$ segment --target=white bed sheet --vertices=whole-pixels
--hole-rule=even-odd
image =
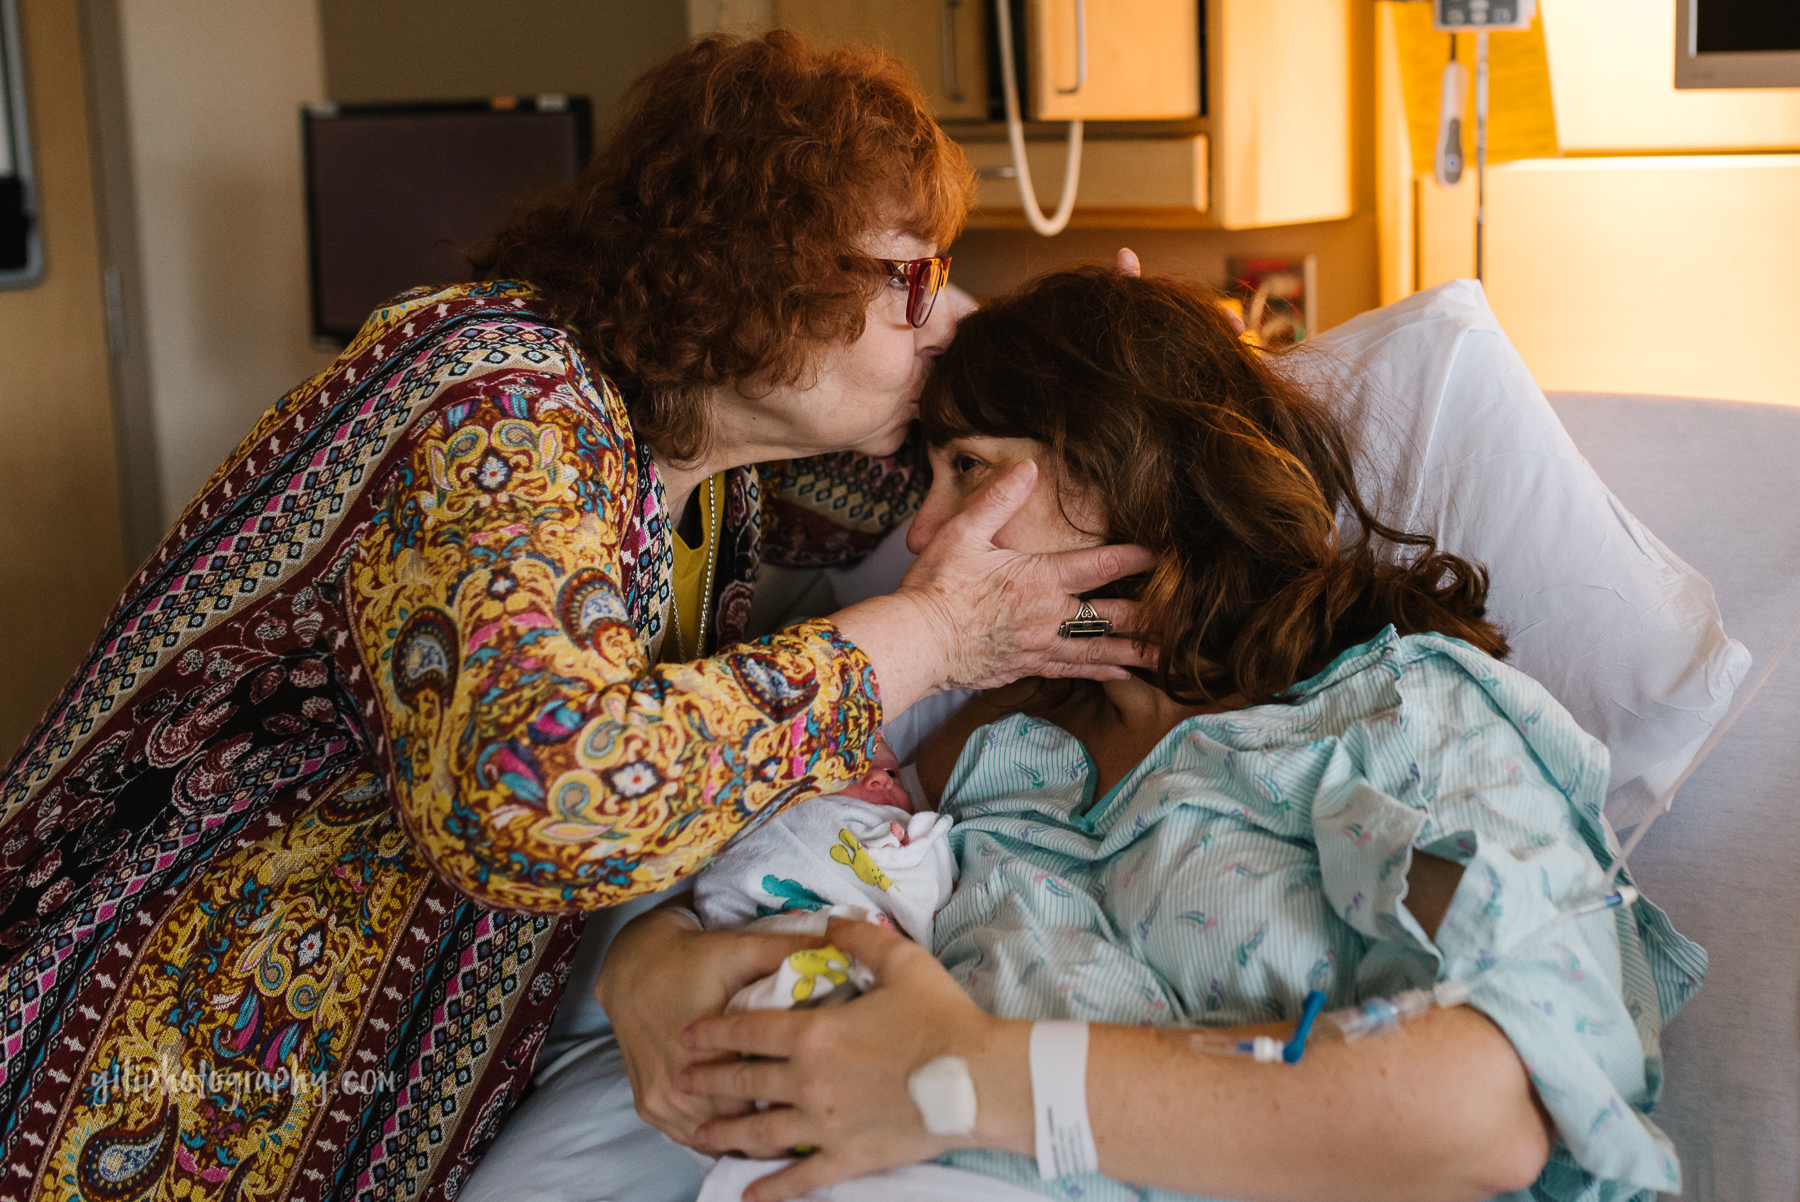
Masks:
[[[1639,882],[1682,932],[1706,947],[1711,959],[1706,985],[1663,1035],[1667,1089],[1656,1119],[1673,1138],[1684,1165],[1685,1197],[1710,1202],[1764,1202],[1800,1198],[1800,828],[1800,659],[1791,655],[1646,838],[1631,864]],[[1751,649],[1753,681],[1800,609],[1800,408],[1603,394],[1551,394],[1552,405],[1596,472],[1650,529],[1713,584],[1726,629]]]

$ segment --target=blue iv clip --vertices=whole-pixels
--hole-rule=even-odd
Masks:
[[[1283,1049],[1282,1058],[1288,1065],[1297,1064],[1304,1054],[1305,1044],[1316,1019],[1322,1010],[1327,999],[1324,992],[1314,989],[1305,998],[1303,1012],[1293,1036]]]

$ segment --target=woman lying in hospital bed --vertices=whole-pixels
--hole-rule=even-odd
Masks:
[[[876,925],[832,922],[829,939],[873,970],[869,995],[833,1009],[743,1012],[697,1022],[679,1036],[683,1052],[627,1046],[646,1113],[666,1115],[650,1065],[660,1056],[695,1059],[669,1086],[710,1100],[716,1116],[690,1132],[696,1149],[772,1159],[799,1145],[821,1149],[750,1184],[744,1198],[773,1202],[837,1182],[833,1198],[1208,1197],[1621,1199],[1680,1186],[1675,1154],[1646,1116],[1660,1088],[1659,1031],[1692,981],[1693,949],[1648,902],[1539,928],[1602,886],[1618,848],[1600,818],[1608,757],[1534,681],[1503,666],[1504,636],[1483,619],[1484,572],[1373,519],[1355,490],[1345,438],[1327,409],[1276,377],[1201,293],[1176,283],[1086,270],[1053,276],[967,319],[930,379],[922,407],[935,481],[910,535],[916,548],[951,524],[979,525],[991,490],[1036,488],[994,541],[1032,551],[1134,541],[1157,552],[1158,567],[1132,585],[1162,658],[1157,674],[1088,685],[1026,683],[976,698],[924,745],[915,767],[926,800],[955,823],[947,836],[961,875],[924,948]],[[1312,990],[1332,1008],[1457,978],[1470,981],[1470,1005],[1431,1011],[1392,1036],[1347,1043],[1321,1031],[1294,1065],[1214,1055],[1197,1048],[1191,1028],[1287,1036]],[[1032,1023],[1059,1018],[1091,1022],[1084,1083],[1098,1172],[1043,1177],[1033,1105]],[[907,1090],[913,1072],[941,1055],[963,1059],[975,1088],[976,1119],[969,1135],[932,1135]],[[600,988],[611,1009],[658,964],[653,932],[680,916],[642,918],[613,949]],[[709,1179],[705,1198],[735,1196],[771,1166],[725,1160]]]

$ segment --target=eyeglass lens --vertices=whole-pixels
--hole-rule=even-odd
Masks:
[[[909,323],[915,328],[922,328],[927,322],[934,308],[935,302],[948,276],[949,260],[941,258],[928,258],[905,263],[909,286],[908,307],[907,312]]]

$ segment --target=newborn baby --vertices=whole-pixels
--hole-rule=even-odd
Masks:
[[[705,927],[743,927],[821,934],[830,917],[853,917],[895,927],[929,949],[934,915],[949,899],[956,875],[949,840],[951,818],[922,808],[921,794],[908,788],[893,750],[878,736],[872,771],[844,789],[795,804],[740,836],[697,877],[693,904]],[[868,984],[865,970],[830,946],[791,955],[778,972],[749,985],[731,1000],[729,1011],[835,1004],[849,999]]]
[[[750,926],[822,933],[829,916],[854,917],[895,926],[929,947],[935,913],[951,894],[954,870],[947,839],[952,819],[919,808],[905,782],[917,782],[884,740],[877,743],[873,770],[838,792],[804,799],[742,834],[698,876],[692,902],[705,927]],[[536,1089],[513,1115],[508,1132],[459,1196],[463,1202],[509,1202],[605,1199],[693,1202],[703,1189],[735,1202],[747,1183],[736,1180],[752,1163],[729,1158],[722,1164],[676,1144],[637,1117],[621,1052],[610,1032],[576,1042],[537,1074]],[[772,975],[743,989],[731,1001],[732,1010],[837,1004],[872,983],[862,966],[830,946],[793,954]],[[900,746],[909,746],[904,726],[895,735]]]

